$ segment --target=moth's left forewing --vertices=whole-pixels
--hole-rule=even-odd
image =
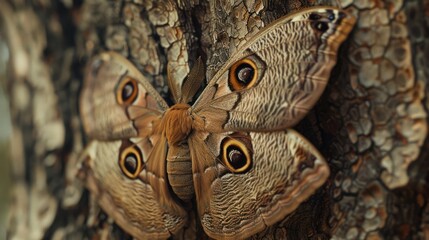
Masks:
[[[191,154],[199,159],[197,163],[201,167],[194,170],[194,181],[200,219],[205,231],[210,237],[218,239],[243,239],[262,231],[267,227],[283,219],[313,194],[318,188],[324,184],[329,175],[329,168],[323,157],[307,140],[294,130],[289,129],[285,131],[266,133],[217,133],[208,134],[204,140],[205,145],[198,143],[198,150],[191,146]],[[234,147],[242,150],[250,159],[248,169],[236,169],[231,171],[224,158],[234,155]],[[210,153],[202,153],[210,150]]]
[[[119,139],[139,136],[144,137],[148,136],[152,131],[152,122],[155,122],[168,107],[167,104],[151,85],[148,78],[143,75],[129,60],[117,53],[113,52],[104,52],[93,57],[88,63],[85,72],[82,91],[80,99],[80,111],[83,128],[90,139],[107,140],[115,140]],[[128,98],[129,102],[122,100],[123,94],[132,93]]]
[[[354,18],[342,11],[334,8],[318,8],[307,9],[280,19],[271,24],[258,33],[237,51],[225,65],[213,78],[209,83],[207,90],[202,93],[193,108],[196,113],[206,120],[206,130],[215,132],[224,131],[261,131],[285,129],[294,125],[303,118],[314,105],[324,91],[332,69],[336,62],[339,45],[344,41],[354,25]],[[249,76],[253,76],[244,83],[237,80],[241,76]],[[206,92],[214,92],[213,98],[208,98]],[[251,71],[242,71],[250,68]]]

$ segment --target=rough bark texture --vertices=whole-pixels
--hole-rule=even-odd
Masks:
[[[166,69],[168,65],[177,81],[182,81],[189,70],[189,65],[201,54],[206,61],[208,80],[235,49],[266,24],[294,10],[312,5],[340,5],[356,15],[358,22],[354,31],[340,53],[338,63],[325,93],[314,110],[297,126],[298,130],[308,137],[327,158],[331,168],[331,177],[327,184],[294,213],[281,222],[254,237],[258,238],[319,239],[429,239],[429,179],[428,175],[429,145],[427,134],[429,97],[429,0],[357,0],[327,1],[305,0],[216,0],[212,1],[186,0],[126,0],[116,1],[94,0],[89,1],[8,0],[0,2],[1,33],[7,41],[10,53],[7,86],[13,125],[12,154],[12,171],[14,186],[8,228],[8,239],[75,239],[105,237],[124,239],[127,234],[122,231],[101,211],[76,176],[77,160],[86,142],[81,126],[78,105],[83,69],[89,57],[103,50],[114,50],[126,56],[151,78],[155,87],[167,98]]]

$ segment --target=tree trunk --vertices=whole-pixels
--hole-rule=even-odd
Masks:
[[[314,109],[296,128],[316,146],[328,160],[331,171],[330,179],[318,192],[284,220],[253,237],[275,239],[285,235],[290,239],[429,239],[429,193],[428,180],[429,142],[427,135],[429,97],[429,0],[366,0],[319,1],[313,0],[219,0],[209,1],[187,0],[142,0],[94,1],[2,0],[0,4],[1,33],[6,40],[10,54],[6,91],[10,101],[12,124],[11,156],[13,188],[6,236],[11,239],[42,239],[124,238],[128,235],[100,210],[91,195],[76,176],[78,158],[87,141],[82,129],[78,108],[84,66],[90,57],[105,50],[113,50],[127,57],[143,72],[152,77],[152,83],[165,99],[169,98],[166,82],[167,63],[172,70],[174,80],[182,81],[189,71],[189,65],[200,56],[206,59],[207,79],[211,78],[238,46],[268,23],[294,10],[320,4],[341,6],[354,14],[358,20],[353,32],[340,51],[338,61],[324,94]]]

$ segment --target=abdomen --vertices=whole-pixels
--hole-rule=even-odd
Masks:
[[[189,151],[189,146],[186,144],[179,146],[171,146],[168,151],[167,158],[167,164],[166,164],[168,176],[168,180],[171,187],[174,193],[182,200],[186,202],[191,199],[194,195],[193,177],[192,170],[192,164]]]

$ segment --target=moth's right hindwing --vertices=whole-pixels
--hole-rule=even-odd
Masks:
[[[309,198],[319,188],[323,185],[329,176],[329,167],[325,160],[318,150],[301,135],[292,129],[283,131],[260,133],[255,132],[245,133],[240,132],[230,133],[212,133],[202,140],[191,137],[190,146],[191,156],[199,161],[195,162],[194,183],[199,214],[202,225],[209,236],[216,239],[239,239],[246,238],[263,230],[267,227],[283,219],[297,208],[301,203]]]

